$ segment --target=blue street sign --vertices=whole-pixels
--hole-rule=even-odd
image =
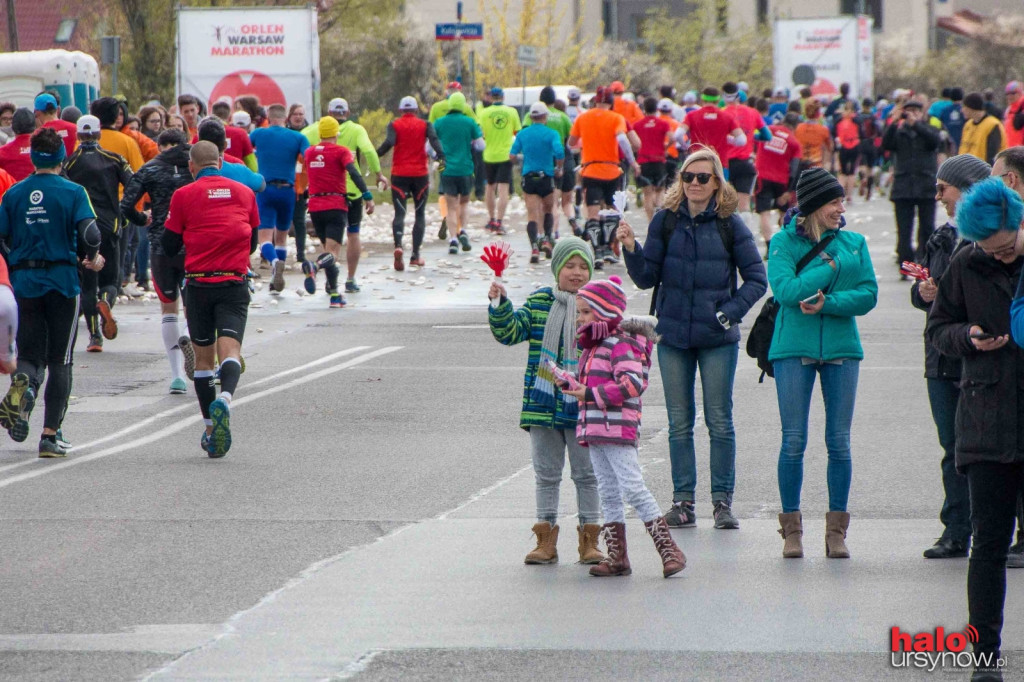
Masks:
[[[460,38],[463,40],[483,40],[483,23],[439,23],[435,25],[435,40],[442,41],[452,41]]]

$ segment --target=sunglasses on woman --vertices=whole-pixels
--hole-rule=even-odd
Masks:
[[[682,173],[681,176],[684,184],[691,184],[696,179],[700,185],[706,185],[714,175],[711,173],[695,173],[686,171]]]

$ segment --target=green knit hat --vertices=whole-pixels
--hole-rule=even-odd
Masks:
[[[594,264],[593,252],[589,244],[580,238],[573,236],[566,236],[560,238],[555,245],[552,253],[551,268],[556,280],[561,270],[569,259],[574,255],[578,255],[585,261],[590,275],[593,276]]]

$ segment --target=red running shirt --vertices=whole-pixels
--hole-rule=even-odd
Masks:
[[[59,119],[54,119],[43,124],[43,127],[50,128],[56,131],[59,137],[61,137],[65,147],[67,156],[70,157],[77,145],[77,126],[73,123]]]
[[[238,158],[243,159],[250,154],[254,153],[254,148],[249,137],[247,132],[242,128],[235,126],[225,126],[226,142],[226,147],[225,151]]]
[[[254,193],[244,185],[205,170],[196,181],[176,190],[172,196],[164,228],[182,235],[186,254],[185,267],[186,273],[202,273],[223,272],[232,274],[198,278],[200,282],[208,283],[241,280],[249,268],[249,252],[252,230],[258,228],[260,221]]]
[[[761,149],[756,158],[755,165],[759,178],[768,181],[781,184],[788,184],[790,175],[790,167],[792,158],[800,158],[802,153],[801,146],[793,131],[783,125],[773,125],[768,127],[772,134],[772,139],[762,145]]]
[[[724,110],[733,115],[739,126],[746,135],[746,143],[740,147],[727,144],[727,159],[741,159],[748,160],[752,157],[755,140],[753,134],[764,126],[764,120],[757,111],[751,107],[741,104],[730,104]]]
[[[729,133],[739,127],[738,123],[732,113],[713,105],[706,105],[687,114],[684,120],[684,125],[688,128],[691,144],[701,144],[714,150],[724,162],[729,158],[729,145],[727,139]]]
[[[669,123],[659,117],[652,115],[641,119],[634,124],[634,129],[641,141],[641,147],[637,159],[637,163],[649,163],[664,162],[666,158],[666,148],[671,127]]]
[[[14,177],[15,181],[20,181],[32,174],[35,169],[30,156],[31,149],[30,145],[31,133],[18,135],[6,144],[0,147],[0,167]]]
[[[347,177],[346,167],[355,160],[350,150],[342,145],[321,143],[310,147],[305,151],[304,156],[308,179],[309,198],[308,203],[308,211],[342,210],[347,211],[348,205],[345,197]]]

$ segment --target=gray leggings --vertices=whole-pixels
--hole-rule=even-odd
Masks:
[[[580,525],[600,522],[600,502],[598,492],[598,484],[587,448],[577,442],[575,429],[551,429],[533,426],[530,431],[532,461],[535,472],[537,519],[555,525],[558,517],[560,487],[565,460],[565,452],[568,448],[571,477],[576,486]]]

